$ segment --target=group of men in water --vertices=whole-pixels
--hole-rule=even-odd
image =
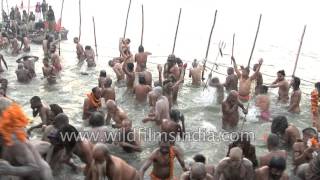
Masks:
[[[39,116],[42,122],[25,130],[28,125],[29,121],[22,109],[17,103],[6,96],[8,82],[1,78],[0,108],[0,179],[17,177],[21,179],[44,180],[50,180],[61,170],[62,164],[69,166],[76,171],[81,171],[87,180],[109,179],[116,180],[140,180],[145,179],[145,174],[152,165],[150,176],[151,180],[171,180],[178,176],[174,164],[177,159],[183,172],[180,176],[181,180],[289,180],[287,161],[289,154],[286,150],[292,152],[293,169],[291,175],[295,178],[305,180],[320,180],[320,144],[318,140],[318,134],[320,130],[318,101],[319,103],[320,82],[316,83],[311,95],[312,126],[306,128],[301,131],[284,116],[272,116],[270,109],[271,100],[267,93],[269,88],[279,88],[277,102],[288,106],[287,111],[298,115],[300,111],[300,103],[302,95],[300,88],[300,78],[292,77],[291,83],[286,78],[285,70],[277,71],[277,79],[269,85],[265,85],[260,70],[263,63],[262,58],[253,67],[254,74],[250,75],[250,67],[238,66],[234,57],[230,57],[234,66],[227,69],[227,76],[224,83],[220,83],[220,79],[209,74],[208,85],[216,89],[216,103],[221,104],[222,118],[222,130],[233,132],[238,132],[238,138],[228,146],[226,157],[215,165],[208,163],[207,158],[202,154],[195,154],[191,166],[185,163],[182,150],[176,143],[177,137],[184,138],[186,131],[184,114],[173,107],[178,103],[179,90],[184,83],[186,70],[190,72],[188,77],[192,79],[192,85],[199,88],[203,85],[203,80],[202,72],[206,70],[197,60],[193,61],[190,69],[175,55],[169,55],[166,64],[157,66],[158,76],[156,80],[152,78],[151,72],[147,70],[147,59],[151,53],[144,51],[144,47],[140,44],[137,54],[133,55],[130,49],[130,39],[122,37],[119,41],[120,56],[107,62],[115,73],[116,79],[112,80],[105,70],[101,71],[96,85],[84,99],[82,117],[85,125],[89,127],[89,132],[101,135],[100,139],[83,139],[76,138],[81,132],[70,123],[69,118],[58,104],[46,105],[37,95],[31,98],[30,103],[34,117]],[[143,163],[138,170],[109,150],[111,144],[121,147],[125,153],[139,153],[143,151],[140,134],[135,131],[133,120],[117,103],[117,94],[114,88],[113,81],[120,87],[125,84],[128,93],[134,96],[137,103],[148,105],[150,110],[147,116],[140,121],[144,123],[154,123],[154,130],[161,132],[158,146]],[[255,147],[251,142],[250,137],[239,129],[239,107],[246,116],[249,108],[244,105],[254,99],[259,111],[259,118],[263,123],[272,121],[270,134],[266,138],[268,153],[257,158]],[[56,77],[62,68],[53,37],[47,36],[43,42],[43,74],[49,83],[54,83]],[[24,83],[30,82],[36,76],[34,63],[40,58],[33,56],[23,56],[17,60],[18,68],[16,72],[18,81]],[[76,45],[76,53],[79,63],[87,62],[88,67],[96,67],[94,50],[89,46],[83,48],[78,38],[73,38]],[[35,129],[40,129],[42,135],[41,140],[31,140],[29,137]],[[118,137],[112,141],[104,135],[112,132],[108,126],[116,130]],[[75,154],[85,166],[79,165],[72,160]],[[71,134],[77,135],[67,139],[62,138]],[[2,54],[1,61],[7,66]],[[293,89],[289,98],[289,89]],[[3,70],[0,62],[0,71]],[[251,88],[254,83],[256,88]],[[29,42],[26,38],[23,42]]]

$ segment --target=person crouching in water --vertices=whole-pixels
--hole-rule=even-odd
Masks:
[[[84,53],[86,58],[87,66],[90,67],[94,67],[96,66],[95,59],[95,55],[94,50],[90,47],[92,46],[85,46],[85,51]]]
[[[268,95],[267,96],[268,88],[268,87],[264,85],[260,86],[259,94],[256,98],[256,105],[259,109],[260,111],[260,115],[258,115],[259,118],[264,121],[269,121],[270,119],[270,113],[269,109],[270,105],[270,99]]]

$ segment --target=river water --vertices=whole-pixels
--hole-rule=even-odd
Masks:
[[[230,0],[223,1],[211,0],[132,0],[131,8],[126,36],[132,40],[131,49],[135,54],[140,43],[141,25],[141,4],[143,4],[145,16],[144,39],[143,43],[145,50],[154,53],[149,59],[148,68],[154,75],[154,79],[158,78],[156,68],[157,63],[163,64],[166,60],[166,56],[171,53],[179,9],[182,8],[181,18],[175,53],[190,65],[193,58],[204,59],[209,34],[214,15],[214,11],[218,9],[217,21],[212,40],[208,61],[214,63],[217,52],[219,40],[227,43],[224,53],[231,54],[232,33],[236,33],[235,54],[238,64],[246,65],[251,50],[260,12],[263,14],[260,30],[252,62],[256,62],[259,57],[265,58],[261,71],[266,74],[274,76],[278,70],[284,69],[289,76],[292,72],[303,27],[307,23],[307,29],[296,74],[303,79],[313,82],[319,81],[319,74],[315,68],[320,67],[319,58],[320,47],[317,42],[320,40],[318,20],[320,13],[316,8],[318,3],[314,0],[306,1],[246,0],[242,1]],[[70,118],[73,125],[79,128],[82,127],[82,105],[86,94],[97,84],[97,80],[100,70],[105,69],[110,76],[115,79],[113,71],[108,67],[107,62],[113,57],[118,56],[118,43],[119,37],[123,36],[128,0],[110,1],[93,0],[87,1],[82,1],[82,29],[81,44],[94,46],[94,39],[91,16],[95,17],[97,33],[98,54],[97,67],[88,71],[88,75],[80,75],[80,68],[77,64],[75,46],[72,42],[73,36],[78,36],[79,30],[78,0],[66,0],[64,5],[63,18],[63,26],[70,30],[69,35],[69,40],[61,43],[63,71],[57,85],[48,85],[46,81],[42,80],[41,61],[36,63],[37,78],[27,85],[18,83],[14,72],[17,65],[14,61],[19,57],[11,57],[3,51],[5,58],[9,65],[9,70],[1,75],[9,80],[8,96],[20,102],[28,115],[32,116],[29,101],[32,96],[37,95],[48,103],[58,103]],[[180,90],[176,108],[182,111],[186,118],[186,126],[188,131],[204,128],[210,130],[221,131],[221,116],[220,107],[214,103],[214,89],[204,90],[200,88],[195,88],[190,85],[191,81],[186,77],[184,85]],[[309,94],[313,87],[311,83],[302,81],[302,89],[304,93],[301,103],[302,111],[300,115],[293,115],[286,113],[286,108],[275,105],[277,90],[270,90],[272,115],[283,114],[287,115],[289,121],[302,129],[311,124]],[[225,155],[228,142],[182,142],[177,144],[184,152],[185,159],[189,162],[195,153],[203,153],[208,158],[208,162],[215,164]],[[153,127],[153,124],[144,124],[140,121],[148,114],[148,108],[134,104],[133,97],[126,94],[125,88],[116,88],[117,95],[116,101],[128,114],[133,123],[134,127]],[[255,132],[256,139],[253,143],[257,145],[257,156],[261,155],[267,151],[262,139],[263,135],[270,131],[270,123],[261,123],[253,116],[255,110],[251,110],[243,129]],[[143,142],[144,150],[141,154],[128,155],[116,148],[113,153],[123,158],[137,169],[157,145],[157,142]],[[226,55],[217,61],[220,65],[218,71],[224,73],[230,64],[230,56]],[[57,20],[60,16],[61,0],[48,0],[55,10]],[[43,57],[41,46],[32,45],[30,54]],[[65,175],[56,179],[63,179],[70,176],[74,179],[81,179],[81,175],[67,171]],[[265,83],[271,83],[276,77],[264,76]],[[21,0],[9,0],[9,5],[21,4]],[[37,1],[30,0],[32,11]],[[175,173],[180,174],[182,169],[178,167]],[[218,76],[223,81],[224,75],[214,74]],[[250,103],[250,108],[254,109],[254,103]],[[39,122],[39,118],[35,118],[34,123]],[[291,163],[290,158],[288,162],[289,168]],[[26,0],[23,5],[28,5]]]

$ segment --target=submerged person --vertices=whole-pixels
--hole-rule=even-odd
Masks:
[[[232,60],[234,65],[234,68],[239,79],[239,99],[242,101],[246,102],[250,100],[251,86],[252,81],[256,79],[256,77],[260,70],[263,60],[262,58],[259,59],[259,63],[257,68],[253,75],[249,76],[250,72],[250,71],[249,67],[243,68],[243,67],[241,68],[242,72],[242,73],[238,70],[236,62],[234,58],[235,57],[231,57]]]
[[[95,55],[94,50],[90,47],[92,46],[85,46],[85,52],[84,52],[88,68],[89,67],[94,67],[96,66],[95,59]]]
[[[206,172],[206,169],[204,164],[202,163],[193,163],[189,171],[185,172],[180,176],[180,180],[195,180],[193,179],[202,180],[214,180],[212,175]]]
[[[0,73],[4,72],[4,70],[2,66],[2,62],[8,71],[8,67],[6,62],[2,54],[0,54]]]
[[[223,84],[226,89],[226,91],[231,91],[233,90],[238,91],[238,78],[236,74],[234,74],[234,69],[231,67],[230,66],[227,70],[227,74],[228,74],[226,78],[225,83]]]
[[[319,108],[320,92],[320,82],[316,82],[318,83],[315,83],[315,88],[311,93],[311,104],[312,120],[312,126],[315,127],[320,131],[320,127],[319,114]]]
[[[133,89],[133,93],[134,91],[136,101],[141,102],[139,103],[143,103],[146,102],[148,94],[152,89],[151,86],[147,85],[146,82],[145,77],[143,76],[139,76],[139,84],[135,85]]]
[[[31,74],[28,69],[24,68],[24,67],[23,63],[18,63],[18,67],[15,73],[16,73],[18,82],[25,83],[26,83],[30,82],[32,78]]]
[[[236,91],[232,90],[229,94],[225,101],[222,104],[222,128],[226,130],[231,129],[233,129],[237,127],[239,120],[239,113],[238,108],[240,107],[245,115],[246,113],[247,115],[248,111],[247,108],[246,110],[242,103],[239,102],[238,98],[238,94]]]
[[[116,123],[112,125],[112,127],[117,128],[121,128],[123,119],[124,120],[129,118],[128,117],[127,113],[124,112],[123,109],[118,106],[114,100],[109,100],[106,102],[107,112],[108,112],[106,120],[106,124],[109,125],[111,119]]]
[[[254,178],[254,172],[253,167],[251,161],[246,158],[243,157],[243,155],[242,151],[239,147],[235,147],[230,150],[230,152],[229,157],[226,157],[220,161],[216,168],[215,172],[214,179],[221,180],[219,179],[230,180],[253,180]]]
[[[88,120],[90,118],[91,114],[97,111],[98,111],[101,106],[101,99],[100,101],[101,95],[101,91],[99,87],[96,87],[92,89],[90,94],[87,94],[87,98],[85,98],[83,106],[83,112],[82,119],[84,120]]]
[[[35,68],[35,62],[38,61],[39,57],[35,56],[24,56],[16,60],[17,63],[21,63],[21,59],[23,59],[22,63],[24,64],[24,68],[26,68],[30,73],[30,75],[32,78],[36,77]]]
[[[222,104],[222,103],[224,99],[224,88],[222,84],[220,83],[219,78],[216,77],[212,78],[212,74],[210,72],[209,77],[209,86],[211,86],[215,88],[216,88],[216,100],[217,104]]]
[[[270,161],[271,161],[272,157],[281,157],[287,160],[287,152],[284,150],[280,150],[279,148],[280,140],[278,135],[272,133],[268,135],[267,142],[267,147],[269,152],[268,153],[264,155],[259,158],[259,167],[263,167],[264,166],[269,165]]]
[[[259,109],[260,111],[260,115],[258,115],[259,118],[264,121],[269,121],[271,116],[269,109],[270,109],[270,99],[268,95],[267,96],[268,88],[268,87],[264,85],[263,85],[261,86],[260,87],[259,94],[256,98],[256,105]]]
[[[147,59],[150,54],[151,56],[151,53],[150,52],[146,52],[145,53],[144,48],[141,44],[138,49],[138,53],[136,55],[135,53],[135,58],[134,58],[136,63],[137,63],[135,71],[138,72],[142,72],[146,67]]]
[[[280,138],[282,142],[282,144],[286,146],[291,149],[293,144],[298,140],[296,139],[300,139],[300,133],[296,126],[295,126],[292,124],[288,124],[288,121],[286,117],[284,116],[278,116],[274,118],[273,119],[271,127],[271,132],[278,135]]]
[[[43,160],[38,152],[28,139],[26,134],[24,130],[28,123],[28,118],[27,118],[19,105],[6,98],[0,98],[0,107],[1,117],[0,124],[2,128],[0,130],[1,138],[0,145],[1,147],[0,176],[6,180],[6,176],[14,176],[20,179],[45,180],[53,180],[52,173],[50,168],[48,164]],[[10,116],[6,116],[5,114],[10,114]]]
[[[199,64],[196,59],[195,59],[192,64],[192,69],[189,70],[189,77],[192,78],[192,85],[199,86],[201,85],[201,77],[203,69],[203,67],[199,65]]]
[[[255,179],[258,180],[289,180],[289,176],[288,175],[285,171],[286,167],[286,160],[282,157],[272,157],[269,164],[260,168],[255,170]]]
[[[78,36],[77,38],[76,36],[73,40],[76,45],[76,50],[77,58],[79,61],[80,64],[85,58],[85,52],[83,46],[80,44]]]
[[[144,174],[148,169],[151,165],[153,165],[153,169],[150,175],[151,180],[161,180],[166,179],[164,180],[170,179],[170,180],[174,178],[174,159],[177,158],[184,172],[188,170],[186,169],[182,153],[177,147],[173,146],[168,142],[162,141],[159,142],[159,147],[152,152],[148,159],[144,163],[140,169],[140,179],[143,180],[144,178]]]
[[[292,81],[291,85],[293,89],[293,91],[291,95],[289,106],[289,107],[288,111],[292,113],[300,113],[300,105],[301,97],[302,93],[299,87],[300,85],[300,78],[296,77],[293,77],[293,81]]]
[[[285,78],[285,71],[283,70],[281,70],[277,72],[277,79],[268,87],[273,88],[279,88],[278,93],[279,97],[278,98],[278,102],[285,104],[288,102],[289,98],[289,84],[287,80]]]
[[[104,144],[99,143],[94,146],[94,147],[92,151],[93,159],[91,163],[90,168],[86,176],[86,180],[91,180],[110,179],[115,180],[139,180],[139,174],[137,170],[128,164],[123,160],[115,156],[110,154],[108,147]]]

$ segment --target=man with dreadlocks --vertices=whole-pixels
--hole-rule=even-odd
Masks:
[[[275,134],[279,135],[282,141],[282,144],[290,148],[292,148],[292,145],[297,141],[295,140],[300,139],[300,133],[296,126],[295,126],[292,124],[288,124],[288,121],[286,117],[284,116],[278,116],[273,119],[271,127],[271,132]]]
[[[20,179],[45,180],[53,180],[51,170],[47,163],[42,159],[40,155],[27,139],[27,135],[24,130],[29,121],[19,105],[6,98],[0,98],[0,159],[0,177],[9,176],[13,176],[20,177]]]
[[[239,79],[239,99],[244,102],[246,102],[250,100],[250,90],[252,81],[255,80],[260,70],[263,61],[262,57],[259,61],[258,68],[257,66],[256,70],[253,75],[249,76],[250,72],[250,71],[249,67],[243,68],[245,67],[241,67],[242,74],[239,70],[238,70],[236,62],[233,56],[232,55],[231,59],[233,62],[235,71]]]

